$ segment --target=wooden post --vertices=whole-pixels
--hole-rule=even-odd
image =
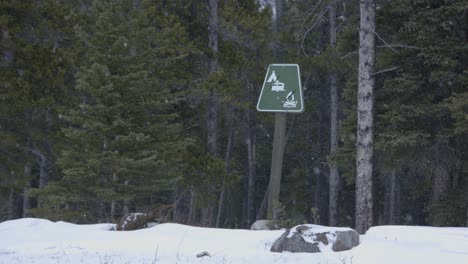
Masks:
[[[272,220],[278,220],[278,211],[280,188],[282,168],[283,157],[284,153],[285,142],[286,120],[287,113],[281,112],[276,112],[275,115],[275,123],[274,136],[272,157],[271,164],[271,173],[269,185],[268,198],[268,202],[267,219]]]

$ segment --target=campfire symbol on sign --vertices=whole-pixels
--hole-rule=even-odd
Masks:
[[[283,107],[296,107],[297,105],[297,101],[293,100],[295,99],[293,92],[289,92],[287,96],[286,95],[286,99],[283,102]]]

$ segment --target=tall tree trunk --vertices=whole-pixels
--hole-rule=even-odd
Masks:
[[[317,140],[318,146],[318,161],[313,168],[313,172],[315,176],[315,184],[314,197],[315,207],[314,217],[316,224],[325,224],[326,206],[325,207],[324,202],[327,193],[325,188],[329,187],[326,184],[325,169],[324,165],[325,161],[325,136],[323,124],[325,123],[324,116],[325,111],[323,93],[324,88],[321,84],[320,88],[319,102],[319,106],[317,110],[318,114],[318,130],[317,132],[318,136]],[[325,82],[324,78],[320,78]]]
[[[23,188],[23,195],[22,208],[22,212],[21,217],[23,218],[27,217],[27,214],[28,212],[31,208],[31,203],[30,198],[28,193],[30,188],[31,187],[27,186]]]
[[[282,3],[283,0],[274,0],[275,6],[275,16],[273,19],[273,27],[275,32],[278,32],[280,20],[283,12],[283,8]]]
[[[195,206],[195,202],[196,194],[194,188],[192,187],[190,191],[189,208],[188,216],[187,220],[187,224],[190,225],[191,225],[194,223],[195,219],[195,210],[196,210]]]
[[[443,165],[439,164],[436,164],[435,168],[433,169],[432,198],[432,202],[437,202],[442,200],[448,196],[449,192],[451,183],[450,180],[450,176],[446,169]]]
[[[47,159],[45,155],[41,155],[39,164],[40,168],[39,185],[39,189],[42,189],[47,186],[49,177],[48,172],[46,167],[47,165]]]
[[[8,214],[7,219],[14,219],[16,214],[15,215],[16,210],[16,206],[15,191],[13,187],[10,187],[9,197],[8,206]]]
[[[117,205],[117,201],[113,200],[111,202],[110,215],[111,219],[115,219],[116,215]],[[117,175],[116,173],[113,173],[112,177],[112,181],[113,185],[116,185],[118,180]]]
[[[209,47],[211,51],[211,55],[209,61],[209,74],[213,74],[217,72],[219,67],[218,62],[218,0],[209,0],[209,8],[210,12],[208,34],[208,41]],[[211,87],[209,92],[207,106],[207,140],[208,152],[214,156],[218,156],[217,149],[217,126],[216,93],[213,87]]]
[[[389,225],[399,224],[400,213],[400,190],[398,172],[394,169],[385,177],[385,192],[384,213],[384,217],[383,224],[391,224]]]
[[[23,193],[22,210],[21,217],[25,218],[26,217],[27,217],[28,210],[31,209],[31,201],[28,193],[31,186],[30,185],[31,169],[31,165],[29,162],[24,165],[24,175],[27,180],[27,184],[26,185],[23,189]]]
[[[222,187],[221,192],[219,197],[217,214],[216,221],[216,225],[215,223],[216,228],[220,227],[222,214],[224,209],[226,188],[226,178],[231,173],[230,166],[230,162],[232,154],[234,139],[234,122],[235,110],[231,106],[228,111],[229,113],[229,125],[228,140],[226,149],[225,162],[225,174],[223,177]]]
[[[208,153],[215,157],[218,157],[218,141],[217,118],[217,94],[214,87],[210,87],[207,100],[207,145]],[[218,16],[218,0],[209,0],[209,16],[208,39],[208,45],[211,51],[211,54],[209,60],[209,75],[213,74],[217,72],[219,67],[218,58]],[[207,226],[211,226],[213,222],[213,218],[215,207],[214,201],[209,201],[202,210],[202,225]]]
[[[306,181],[308,196],[308,207],[306,213],[307,221],[314,224],[313,219],[314,218],[313,211],[316,204],[315,200],[316,200],[315,194],[316,190],[314,187],[314,178],[315,178],[313,166],[314,166],[313,161],[313,141],[312,137],[311,132],[307,132],[306,135],[306,157],[305,162],[306,166],[305,170],[306,176]],[[311,120],[305,124],[308,124],[306,131],[312,131],[312,120]]]
[[[255,218],[254,209],[254,189],[256,172],[255,163],[255,152],[254,147],[255,149],[254,141],[255,143],[254,136],[254,129],[253,114],[251,109],[247,109],[246,114],[247,130],[246,137],[247,153],[248,167],[248,172],[247,203],[246,207],[247,213],[246,215],[247,219],[247,225],[250,226]],[[250,87],[250,83],[248,86]]]
[[[331,103],[330,124],[330,155],[333,159],[338,149],[338,98],[337,75],[336,70],[332,70],[329,76],[330,86],[330,99]],[[335,161],[331,161],[329,166],[330,170],[329,172],[330,176],[329,185],[329,225],[333,226],[337,226],[338,197],[340,186],[340,178],[337,165]],[[336,2],[331,1],[329,13],[330,31],[330,44],[333,49],[336,45]]]
[[[360,37],[359,60],[359,80],[357,98],[357,131],[356,154],[356,166],[357,170],[356,175],[356,230],[363,235],[372,225],[373,214],[372,211],[373,204],[372,187],[373,163],[373,130],[374,92],[375,80],[373,75],[374,71],[375,57],[375,5],[374,0],[360,0]]]
[[[129,200],[127,199],[126,198],[123,202],[122,215],[125,215],[129,213],[130,211],[129,204]],[[127,186],[128,186],[129,182],[128,178],[126,181],[125,179],[124,185]]]

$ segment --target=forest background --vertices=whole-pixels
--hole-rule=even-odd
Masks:
[[[246,228],[256,220],[265,218],[275,114],[256,112],[255,107],[268,63],[295,63],[300,64],[306,111],[301,114],[288,114],[280,202],[275,206],[282,225],[307,222],[325,225],[355,226],[356,191],[356,138],[359,36],[359,0],[298,0],[282,1],[222,0],[197,1],[183,0],[4,0],[0,5],[0,221],[24,217],[37,217],[81,223],[114,222],[128,212],[148,212],[165,221],[204,226]],[[468,88],[468,6],[466,0],[382,0],[376,1],[376,43],[373,180],[373,224],[402,224],[448,226],[468,226]],[[335,43],[331,38],[331,31],[336,33]]]

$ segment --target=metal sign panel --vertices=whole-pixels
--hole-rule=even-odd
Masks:
[[[257,105],[257,110],[263,112],[283,112],[300,113],[304,111],[304,106],[302,89],[300,77],[299,64],[270,64],[267,71]]]

